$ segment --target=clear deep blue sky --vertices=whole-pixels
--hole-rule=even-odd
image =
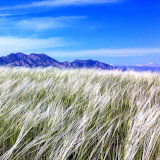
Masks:
[[[119,65],[128,65],[153,63],[160,64],[160,0],[13,0],[15,1],[7,0],[0,0],[0,56],[8,54],[12,52],[23,52],[27,54],[32,52],[41,53],[45,53],[52,57],[62,61],[66,60],[81,59],[96,59],[107,63]]]

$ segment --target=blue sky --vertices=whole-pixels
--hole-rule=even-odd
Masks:
[[[35,52],[36,53],[45,53],[52,57],[62,61],[67,60],[71,61],[78,58],[81,59],[96,59],[107,63],[119,65],[125,65],[146,64],[152,62],[160,65],[160,0],[20,0],[0,0],[0,56],[6,55],[13,52],[23,52],[27,54]]]

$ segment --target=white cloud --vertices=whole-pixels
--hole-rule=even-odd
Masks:
[[[25,52],[40,51],[46,49],[59,47],[63,47],[67,45],[64,41],[63,39],[59,38],[40,39],[29,38],[25,38],[9,37],[8,37],[0,37],[0,54],[2,55],[14,52]]]
[[[20,27],[24,29],[30,29],[38,31],[46,30],[56,28],[66,27],[71,26],[73,22],[77,20],[83,19],[87,18],[84,16],[63,16],[59,17],[54,17],[56,18],[50,17],[45,17],[37,18],[25,19],[17,21],[17,27]]]
[[[123,49],[105,49],[89,50],[74,51],[70,52],[49,52],[47,53],[56,57],[119,57],[136,56],[140,56],[155,54],[160,54],[160,48],[125,48]]]
[[[43,52],[53,57],[69,57],[73,58],[80,57],[106,57],[122,57],[139,56],[143,56],[155,54],[160,54],[160,48],[132,48],[114,49],[106,49],[108,48],[102,49],[89,50],[69,51],[56,51],[55,48],[60,48],[65,47],[69,45],[69,43],[63,42],[65,41],[61,38],[38,39],[31,38],[27,38],[7,37],[0,37],[0,55],[3,55],[16,52],[20,52],[29,53],[34,52],[41,53]],[[48,51],[48,50],[52,50],[53,51]]]
[[[44,1],[29,3],[31,4],[18,5],[10,7],[1,8],[0,10],[16,9],[32,8],[33,7],[56,7],[60,6],[81,5],[87,5],[102,4],[112,3],[116,3],[122,0],[42,0]]]
[[[34,30],[39,31],[46,30],[59,27],[63,27],[66,26],[62,23],[64,22],[58,21],[56,19],[52,18],[33,18],[31,19],[26,19],[18,21],[16,25],[21,28],[29,30]]]
[[[76,5],[91,4],[99,4],[110,3],[114,3],[119,1],[117,0],[45,0],[47,1],[42,1],[37,3],[37,2],[31,4],[31,6],[35,7],[38,6],[57,6],[72,5]]]
[[[16,15],[14,14],[0,14],[0,17],[6,17]]]
[[[82,16],[69,16],[51,17],[44,17],[36,18],[21,19],[17,19],[5,17],[1,17],[1,14],[0,17],[0,30],[5,32],[6,30],[8,33],[11,29],[11,31],[15,30],[24,31],[29,30],[39,32],[39,31],[43,31],[51,29],[57,28],[72,27],[75,22],[79,22],[79,20],[87,18],[88,17]]]

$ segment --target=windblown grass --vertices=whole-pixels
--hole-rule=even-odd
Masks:
[[[142,73],[113,71],[81,70],[61,70],[49,68],[47,69],[34,69],[0,68],[0,160],[106,160],[160,160],[160,76],[155,73]]]

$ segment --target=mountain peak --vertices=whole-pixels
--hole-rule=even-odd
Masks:
[[[27,55],[21,52],[16,52],[18,53],[12,53],[7,56],[27,56]]]
[[[23,53],[19,52],[17,53],[12,53],[7,56],[8,57],[23,58],[28,56],[27,55]]]
[[[21,52],[14,53],[17,55],[27,55]]]
[[[30,53],[29,56],[33,55],[36,56],[44,56],[49,57],[49,56],[43,53],[35,54],[37,53]]]
[[[86,60],[77,60],[79,59],[76,60],[72,62],[71,63],[73,67],[74,68],[78,68],[76,67],[81,68],[92,68],[107,69],[113,69],[113,66],[112,66],[108,64],[103,63],[95,60],[90,59]]]
[[[90,68],[107,69],[113,69],[114,67],[108,64],[102,63],[101,62],[90,59],[86,60],[82,60],[78,59],[72,62],[60,62],[54,59],[43,53],[41,54],[32,53],[28,55],[27,55],[23,53],[19,52],[17,53],[12,53],[9,55],[5,57],[0,57],[0,65],[2,66],[7,65],[16,66],[31,67],[49,67],[49,66],[61,68]]]

